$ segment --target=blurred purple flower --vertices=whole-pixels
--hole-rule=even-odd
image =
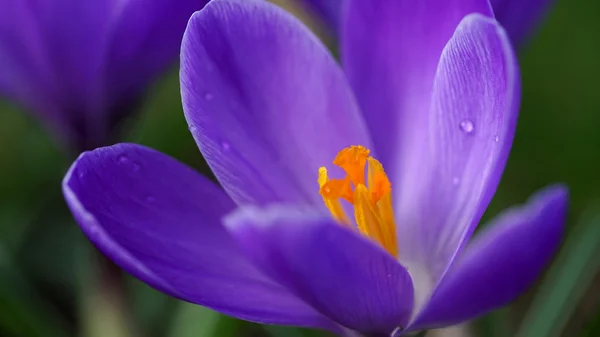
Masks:
[[[63,191],[73,214],[90,240],[121,267],[164,293],[240,318],[263,323],[312,327],[377,336],[450,325],[476,317],[511,301],[537,278],[560,244],[568,194],[563,186],[550,187],[532,197],[528,203],[505,212],[467,245],[499,182],[514,135],[519,105],[519,76],[514,53],[502,28],[495,22],[486,0],[361,1],[349,1],[343,36],[343,72],[324,46],[297,20],[269,2],[246,0],[215,0],[191,18],[182,43],[181,84],[185,115],[195,140],[225,191],[184,165],[156,151],[135,144],[120,144],[81,154],[64,179]],[[347,173],[330,168],[323,167],[332,161]]]
[[[500,22],[510,38],[517,46],[522,44],[523,40],[528,36],[549,6],[552,0],[489,0],[493,9],[496,20]],[[343,6],[349,0],[299,0],[305,7],[325,24],[333,34],[337,34],[340,29]]]
[[[0,94],[14,100],[44,121],[60,139],[76,150],[98,146],[107,141],[112,127],[127,114],[133,110],[141,95],[151,82],[177,59],[184,30],[191,14],[204,6],[207,0],[145,0],[127,1],[105,0],[7,0],[2,2],[0,13]]]

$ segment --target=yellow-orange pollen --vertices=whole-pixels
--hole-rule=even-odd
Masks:
[[[342,179],[329,179],[326,167],[319,167],[318,180],[321,195],[327,207],[335,219],[341,223],[350,227],[354,227],[342,207],[340,199],[344,199],[354,206],[354,216],[358,230],[364,235],[370,238],[378,243],[391,254],[397,258],[398,251],[394,218],[391,196],[391,185],[381,163],[369,156],[369,150],[362,146],[351,146],[340,151],[332,163],[343,169],[347,176]],[[367,183],[365,183],[365,167],[367,167]]]

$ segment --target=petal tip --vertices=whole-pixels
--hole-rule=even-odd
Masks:
[[[568,186],[564,183],[555,183],[540,190],[530,197],[530,202],[535,203],[539,203],[551,207],[555,208],[559,207],[560,209],[565,210],[568,205],[570,193]]]

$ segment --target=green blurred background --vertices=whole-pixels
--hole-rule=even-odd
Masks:
[[[600,142],[600,2],[596,0],[560,0],[553,7],[540,27],[520,53],[523,87],[523,102],[514,146],[498,192],[486,214],[487,219],[509,205],[523,202],[537,189],[554,182],[567,182],[571,191],[571,206],[567,236],[562,249],[546,273],[533,288],[512,304],[464,326],[429,333],[433,336],[485,336],[493,337],[600,336]],[[115,273],[108,280],[98,275],[102,262],[72,220],[61,196],[60,181],[73,158],[65,154],[38,123],[9,102],[0,102],[0,276],[0,336],[158,337],[299,336],[325,336],[324,333],[289,328],[265,327],[225,317],[203,308],[173,300],[126,275]],[[150,91],[140,113],[122,126],[122,140],[146,145],[167,153],[205,172],[206,168],[184,121],[179,94],[177,70],[174,66]],[[308,22],[313,22],[288,1],[275,1],[293,10]]]

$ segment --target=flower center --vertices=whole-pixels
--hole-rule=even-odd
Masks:
[[[369,156],[369,150],[362,146],[351,146],[341,150],[334,159],[333,164],[343,169],[347,176],[342,179],[329,179],[326,167],[319,167],[318,180],[320,191],[326,206],[337,221],[350,227],[354,227],[347,216],[339,199],[343,199],[353,205],[356,227],[360,232],[378,243],[391,254],[397,258],[398,251],[394,218],[391,196],[391,184],[380,162]],[[367,183],[365,183],[365,169],[368,165],[367,174]]]

